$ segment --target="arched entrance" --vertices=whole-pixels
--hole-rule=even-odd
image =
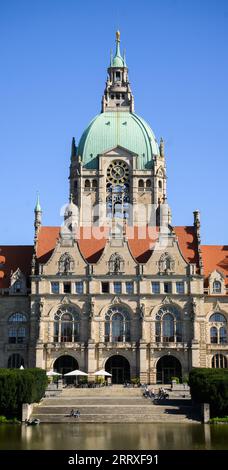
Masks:
[[[115,384],[121,384],[125,382],[126,381],[130,381],[130,365],[127,359],[124,357],[120,355],[114,355],[116,356],[112,356],[106,361],[105,368],[106,371],[112,374],[112,383]]]
[[[157,383],[167,384],[171,382],[171,378],[174,377],[178,377],[180,380],[182,376],[182,370],[180,362],[176,357],[170,355],[166,355],[159,359],[157,363]]]
[[[77,360],[73,357],[68,355],[63,355],[56,359],[53,366],[53,370],[64,375],[65,374],[79,368]]]

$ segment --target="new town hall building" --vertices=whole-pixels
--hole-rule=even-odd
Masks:
[[[116,53],[111,59],[100,113],[90,122],[77,145],[72,141],[70,172],[70,202],[65,208],[64,223],[62,227],[43,226],[41,208],[38,200],[35,210],[35,229],[34,246],[0,246],[0,367],[39,367],[64,373],[77,368],[87,372],[91,381],[95,371],[101,368],[111,372],[114,384],[138,376],[143,383],[166,383],[174,376],[185,377],[192,367],[228,367],[227,325],[228,313],[228,246],[203,246],[200,239],[200,214],[195,210],[192,226],[172,226],[171,215],[166,196],[166,165],[163,139],[158,143],[150,127],[134,110],[134,100],[130,86],[126,62],[120,51],[120,34],[116,33]]]

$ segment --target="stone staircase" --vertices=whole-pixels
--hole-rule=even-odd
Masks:
[[[32,418],[39,418],[41,422],[52,423],[73,423],[77,422],[92,423],[154,423],[158,422],[169,423],[188,423],[199,422],[198,410],[192,407],[191,400],[173,396],[171,392],[169,399],[160,401],[155,404],[148,398],[142,397],[142,389],[134,388],[123,388],[123,386],[113,386],[109,387],[90,389],[64,389],[61,396],[48,398],[44,398],[33,410]],[[80,418],[76,418],[69,416],[72,409],[80,411]]]

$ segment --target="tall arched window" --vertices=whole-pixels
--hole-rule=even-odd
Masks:
[[[16,354],[12,354],[8,359],[8,368],[19,368],[21,365],[24,366],[24,361],[23,357],[19,354],[15,353]]]
[[[174,342],[174,317],[170,313],[166,313],[168,314],[163,315],[162,321],[163,333],[163,342]]]
[[[114,218],[127,219],[129,216],[129,185],[130,181],[129,176],[130,171],[128,166],[126,162],[122,160],[116,160],[111,162],[107,169],[106,188],[106,197],[107,217]]]
[[[156,315],[155,330],[156,342],[180,342],[183,340],[182,329],[182,323],[180,317],[180,313],[173,305],[170,305],[160,308]]]
[[[85,190],[90,190],[90,180],[86,179],[85,182]]]
[[[118,307],[114,306],[116,307],[111,307],[108,311],[105,316],[105,342],[123,342],[130,341],[130,321],[129,314],[127,310],[119,306]]]
[[[73,307],[69,306],[65,306],[60,308],[55,315],[54,320],[54,342],[78,342],[80,339],[80,317],[78,312]]]
[[[214,344],[218,343],[218,332],[216,327],[211,327],[210,332],[210,341],[213,345]]]
[[[144,182],[141,178],[138,183],[138,189],[140,190],[144,190]]]
[[[8,319],[8,323],[9,327],[8,332],[8,342],[11,344],[21,344],[25,342],[26,341],[27,331],[27,316],[22,313],[17,312],[17,313],[12,314]]]
[[[212,368],[227,368],[227,361],[226,357],[222,354],[217,354],[213,356],[212,361]]]
[[[219,340],[220,344],[226,344],[227,342],[227,330],[224,326],[220,328],[219,331]]]
[[[214,281],[213,284],[213,293],[221,293],[221,282],[219,281]]]
[[[211,314],[209,321],[211,325],[210,330],[210,342],[216,344],[226,344],[227,342],[227,321],[224,315],[219,312],[218,312]]]

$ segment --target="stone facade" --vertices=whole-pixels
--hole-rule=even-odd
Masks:
[[[105,369],[112,373],[114,382],[122,382],[138,376],[141,382],[155,383],[169,382],[172,376],[185,377],[193,367],[228,367],[227,327],[228,311],[227,281],[228,273],[227,246],[208,247],[201,245],[199,211],[194,211],[194,224],[190,227],[172,227],[171,213],[166,201],[166,169],[163,139],[158,147],[151,131],[146,131],[151,148],[151,160],[146,162],[144,154],[134,152],[139,140],[133,146],[134,136],[126,133],[126,145],[116,137],[115,145],[107,149],[105,141],[115,141],[115,136],[106,137],[104,130],[98,128],[96,136],[90,129],[82,138],[78,147],[72,142],[70,173],[70,203],[66,206],[63,227],[43,227],[39,200],[35,209],[35,228],[34,247],[0,247],[0,367],[38,367],[64,372],[77,368],[87,371],[92,381],[96,370]],[[137,126],[145,133],[143,121],[131,123],[134,110],[134,102],[128,80],[128,70],[119,50],[119,35],[117,35],[117,52],[108,69],[109,77],[102,102],[103,124],[109,126],[114,114],[119,126]],[[86,148],[97,148],[98,142],[102,150],[97,154],[92,167],[87,163]]]

